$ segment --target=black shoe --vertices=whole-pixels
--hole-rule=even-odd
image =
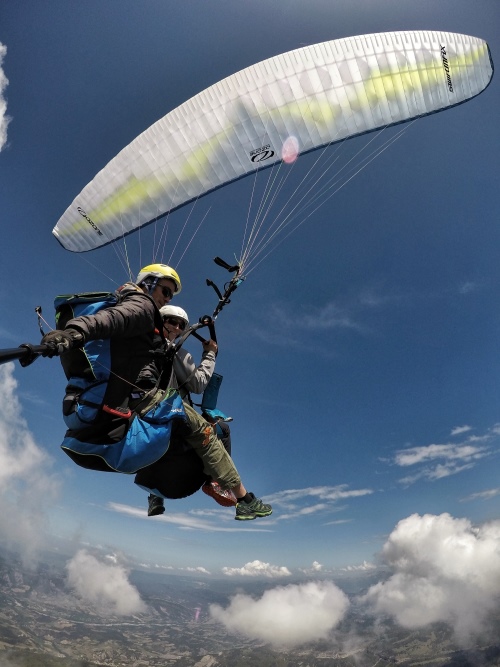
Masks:
[[[163,514],[165,510],[163,498],[157,496],[152,494],[148,495],[148,516],[154,516],[158,515]]]

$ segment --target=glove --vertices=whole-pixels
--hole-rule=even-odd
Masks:
[[[81,332],[74,329],[69,328],[64,330],[54,330],[44,335],[41,341],[41,345],[45,345],[47,349],[42,354],[42,356],[51,358],[62,354],[74,348],[81,347],[85,341],[84,336]]]

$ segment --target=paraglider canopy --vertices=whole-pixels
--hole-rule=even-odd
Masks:
[[[67,250],[82,252],[107,244],[215,189],[266,166],[280,162],[293,163],[299,154],[358,135],[433,113],[461,103],[477,95],[486,88],[492,78],[493,68],[487,43],[479,38],[445,32],[409,31],[366,35],[331,41],[295,50],[269,59],[247,68],[213,85],[164,116],[121,151],[79,194],[60,219],[52,232]]]

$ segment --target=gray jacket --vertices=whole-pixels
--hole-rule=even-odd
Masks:
[[[215,353],[211,351],[207,352],[203,352],[200,364],[196,366],[192,355],[182,347],[177,353],[174,359],[173,366],[174,373],[181,396],[184,397],[190,392],[197,394],[203,393],[211,378],[214,372],[215,366]]]

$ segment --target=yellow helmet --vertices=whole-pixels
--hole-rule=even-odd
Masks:
[[[173,268],[164,264],[151,264],[141,269],[137,277],[135,282],[139,285],[145,281],[149,277],[156,278],[156,281],[161,278],[166,278],[172,280],[176,286],[174,294],[179,294],[182,288],[179,276]]]

